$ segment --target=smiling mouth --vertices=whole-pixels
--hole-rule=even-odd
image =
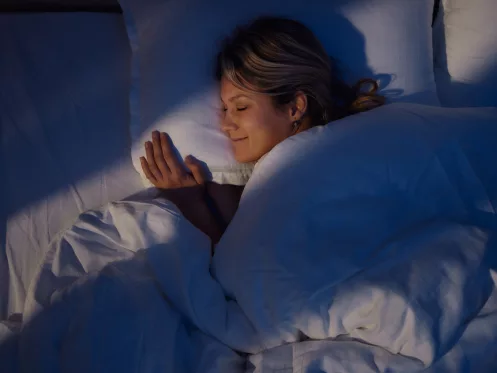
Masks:
[[[236,142],[244,140],[248,138],[249,137],[244,137],[246,138],[235,139],[231,139],[231,141]]]

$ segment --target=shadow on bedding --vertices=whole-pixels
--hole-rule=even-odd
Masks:
[[[102,183],[111,181],[118,171],[105,174],[106,170],[129,168],[127,180],[116,180],[110,187],[123,189],[120,199],[135,192],[141,187],[138,175],[131,167],[129,122],[130,50],[121,16],[113,15],[85,29],[85,36],[81,35],[82,22],[76,18],[53,19],[50,29],[44,26],[48,19],[24,14],[21,18],[7,22],[0,29],[0,45],[6,57],[0,65],[0,71],[11,71],[0,83],[0,91],[6,97],[0,104],[0,113],[2,121],[2,156],[8,160],[2,179],[6,181],[7,204],[3,206],[8,216],[58,193],[69,193],[80,209],[98,207],[97,203],[84,203],[95,198],[95,194],[112,194],[111,190],[101,188]],[[332,45],[341,75],[350,83],[365,76],[379,79],[385,95],[393,98],[403,94],[400,90],[387,90],[393,76],[387,73],[374,75],[367,63],[364,37],[349,21],[339,15],[319,14],[313,22],[313,28],[324,45]],[[170,112],[204,88],[191,79],[183,79],[181,86],[166,100],[161,100],[163,114]],[[324,33],[330,23],[338,24],[344,32],[339,35]],[[341,52],[347,55],[348,61],[340,61]],[[105,195],[95,202],[104,203]],[[189,69],[189,65],[181,67],[180,71]],[[199,61],[191,61],[191,69]],[[125,183],[134,184],[128,190]]]
[[[14,333],[9,331],[6,325],[2,324],[0,326],[0,370],[3,372],[15,373],[18,372],[18,354],[19,334]]]
[[[129,107],[128,103],[130,59],[131,53],[121,15],[94,14],[83,17],[79,14],[46,14],[0,15],[0,45],[2,52],[0,63],[1,80],[0,87],[1,156],[5,161],[5,168],[1,178],[5,183],[6,203],[2,207],[9,217],[26,207],[38,204],[50,197],[66,194],[80,210],[99,206],[108,197],[112,196],[111,186],[125,193],[127,187],[116,182],[119,176],[121,184],[140,184],[131,166],[124,178],[122,169],[130,164]],[[114,177],[114,185],[109,185]]]

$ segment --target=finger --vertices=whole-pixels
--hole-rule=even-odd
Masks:
[[[146,153],[146,157],[148,164],[150,170],[155,179],[160,180],[163,178],[161,173],[156,164],[153,152],[153,147],[152,142],[148,141],[145,143]]]
[[[174,152],[173,144],[170,136],[165,133],[160,134],[161,139],[162,151],[163,156],[165,159],[169,168],[174,175],[179,176],[184,176],[185,172],[179,160]]]
[[[157,180],[156,179],[153,175],[151,171],[145,158],[146,157],[140,157],[140,161],[142,169],[146,177],[151,183],[155,185],[157,184]]]
[[[207,176],[202,164],[197,159],[190,155],[185,158],[185,163],[188,168],[191,172],[197,184],[204,185],[207,180]]]
[[[155,162],[161,173],[163,177],[167,177],[167,175],[171,172],[166,162],[166,160],[163,154],[161,146],[161,139],[158,131],[154,131],[152,135],[153,143],[153,151]]]

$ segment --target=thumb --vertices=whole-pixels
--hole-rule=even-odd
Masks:
[[[201,185],[205,184],[207,178],[206,173],[201,162],[191,155],[190,155],[185,158],[185,163],[187,167],[191,172],[196,182]]]

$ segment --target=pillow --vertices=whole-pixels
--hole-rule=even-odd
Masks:
[[[435,76],[439,98],[443,106],[456,107],[497,106],[497,24],[495,20],[497,13],[497,0],[443,0],[433,29],[435,68]]]
[[[482,259],[489,235],[475,232],[480,229],[490,232],[497,230],[497,148],[494,143],[497,136],[497,108],[450,109],[413,104],[396,103],[303,132],[280,143],[259,162],[244,190],[238,210],[215,250],[212,273],[223,286],[229,298],[235,299],[269,346],[295,341],[300,332],[312,339],[332,338],[343,334],[391,349],[387,336],[399,339],[399,352],[407,356],[422,356],[428,360],[429,341],[452,342],[450,335],[465,319],[468,309],[474,315],[493,282]],[[414,339],[412,332],[420,338],[419,345],[410,346],[403,338]],[[445,336],[432,339],[432,333],[440,333]],[[447,323],[438,328],[438,319]],[[467,281],[468,287],[458,288]]]
[[[303,7],[300,2],[258,0],[234,3],[227,0],[205,2],[200,0],[120,0],[122,6],[133,53],[131,101],[131,130],[133,141],[132,157],[137,170],[141,173],[139,159],[144,153],[143,142],[151,137],[151,131],[157,129],[170,134],[181,156],[192,154],[207,164],[216,183],[244,184],[250,175],[251,166],[236,164],[228,140],[220,131],[216,109],[219,105],[217,87],[213,78],[215,56],[221,40],[230,34],[237,24],[248,22],[260,15],[278,15],[302,21],[313,30],[332,56],[339,60],[345,80],[351,84],[364,77],[374,77],[380,81],[381,92],[392,101],[403,101],[438,105],[432,63],[431,18],[434,0],[340,0],[324,2],[312,0]]]

